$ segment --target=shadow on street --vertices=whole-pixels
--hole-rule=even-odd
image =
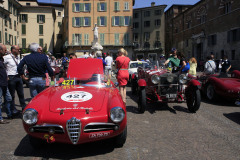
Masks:
[[[30,157],[40,157],[48,159],[48,158],[65,159],[72,159],[85,157],[89,157],[97,155],[102,155],[113,151],[114,149],[114,145],[111,139],[89,143],[79,145],[61,144],[57,143],[49,144],[40,149],[33,149],[29,141],[28,135],[26,135],[21,141],[20,143],[15,150],[14,154],[15,156]]]
[[[240,112],[235,112],[233,113],[223,114],[225,117],[240,125]]]

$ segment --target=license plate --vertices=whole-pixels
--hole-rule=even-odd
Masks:
[[[176,98],[177,96],[177,94],[166,94],[166,98]]]

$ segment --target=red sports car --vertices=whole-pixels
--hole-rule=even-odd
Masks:
[[[235,101],[236,104],[239,105],[240,91],[240,71],[235,70],[235,71],[232,72],[231,77],[227,78],[222,78],[217,74],[205,76],[201,76],[200,79],[199,79],[202,84],[202,85],[201,89],[203,93],[205,93],[208,99],[211,100],[217,100],[219,95],[220,96],[230,100]]]
[[[49,143],[56,142],[74,144],[78,144],[100,140],[104,139],[113,138],[116,146],[121,147],[125,143],[127,135],[127,120],[126,109],[118,90],[112,82],[104,80],[102,60],[97,59],[72,59],[69,65],[67,79],[55,80],[54,85],[46,89],[35,97],[27,106],[23,113],[23,125],[25,130],[29,136],[31,144],[36,147],[47,141]]]

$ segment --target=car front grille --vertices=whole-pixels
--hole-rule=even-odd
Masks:
[[[88,133],[89,132],[95,132],[104,131],[113,130],[117,130],[119,129],[119,125],[112,123],[91,123],[87,124],[84,128],[84,132]]]
[[[71,117],[71,119],[67,121],[66,127],[67,129],[68,135],[70,139],[73,144],[77,144],[78,141],[80,137],[81,129],[81,124],[80,120],[75,118],[74,116],[72,119]]]
[[[160,85],[173,84],[177,84],[178,82],[178,77],[174,76],[174,79],[172,83],[170,83],[167,81],[167,77],[162,77],[161,75],[160,84]]]

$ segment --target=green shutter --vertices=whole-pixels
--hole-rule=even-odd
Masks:
[[[104,33],[100,33],[100,44],[103,45],[104,45],[105,39],[104,41],[105,35]]]
[[[39,25],[39,35],[43,35],[43,25]]]
[[[120,26],[124,26],[124,16],[120,16]]]
[[[79,43],[81,46],[82,42],[82,34],[80,34],[79,39]]]
[[[22,24],[22,35],[25,35],[26,33],[26,25],[24,24]]]
[[[45,15],[43,15],[43,23],[45,23]]]
[[[97,10],[99,13],[100,9],[100,3],[97,3]]]
[[[114,2],[114,11],[117,11],[117,2]]]
[[[26,14],[26,23],[28,23],[28,14]]]
[[[7,44],[7,32],[5,32],[5,44]]]
[[[22,15],[20,13],[19,17],[19,21],[21,24]]]
[[[75,3],[73,3],[72,6],[72,12],[75,12]]]
[[[37,23],[39,23],[39,15],[37,15]]]
[[[105,26],[107,26],[107,17],[105,15],[104,20]]]
[[[89,12],[91,12],[91,3],[89,3]]]
[[[103,11],[107,11],[107,3],[105,3],[105,10]]]
[[[14,42],[15,46],[17,42],[16,40],[16,36],[14,36],[14,38],[15,44]]]
[[[131,22],[132,24],[132,19],[131,18],[133,17],[129,16],[129,26],[132,26]]]
[[[97,25],[100,26],[100,17],[97,17]]]
[[[91,26],[91,17],[87,17],[89,18],[89,26]]]
[[[115,33],[115,45],[119,45],[119,34],[117,33]]]
[[[112,26],[114,26],[114,16],[112,16]]]
[[[2,39],[1,30],[0,33],[0,43],[2,43]]]
[[[80,12],[83,12],[84,10],[84,3],[80,3]]]
[[[72,27],[76,26],[75,25],[75,17],[73,17],[72,20]]]
[[[26,38],[22,38],[22,48],[26,48]]]
[[[72,34],[72,45],[74,45],[74,42],[75,34]]]
[[[120,9],[120,6],[118,1],[117,3],[117,11],[121,10]]]
[[[43,39],[41,39],[43,38],[39,39],[39,44],[42,48],[43,46]]]
[[[80,17],[80,26],[84,26],[84,18],[82,17]]]

